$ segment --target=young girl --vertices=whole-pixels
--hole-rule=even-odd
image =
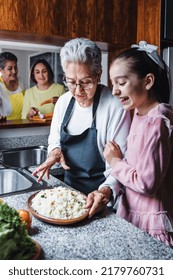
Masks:
[[[117,144],[112,141],[107,142],[104,152],[104,156],[112,168],[112,175],[121,182],[124,187],[124,192],[121,198],[117,211],[117,215],[125,219],[162,242],[173,247],[173,145],[173,112],[172,107],[168,105],[170,92],[166,66],[156,52],[158,48],[143,41],[136,45],[132,45],[132,48],[125,51],[118,55],[111,65],[110,70],[110,77],[113,87],[113,95],[117,96],[125,109],[130,110],[134,109],[134,115],[129,135],[127,139],[127,151],[125,160],[122,157],[121,152]],[[88,208],[91,207],[90,211],[90,215],[92,215],[102,208],[107,201],[97,193],[93,193],[88,198]]]

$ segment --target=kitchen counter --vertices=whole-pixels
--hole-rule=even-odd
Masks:
[[[40,121],[38,120],[33,121],[26,119],[20,119],[18,120],[7,120],[3,122],[0,122],[0,129],[21,128],[35,127],[42,126],[50,126],[51,122],[50,120],[45,121],[41,120]]]
[[[166,260],[173,259],[173,250],[167,246],[156,240],[126,221],[116,216],[116,214],[107,209],[104,212],[93,217],[72,225],[64,226],[54,225],[42,222],[34,217],[32,219],[32,227],[29,233],[33,239],[39,242],[42,248],[42,252],[41,259],[52,260],[115,260],[143,260],[141,259],[150,260]],[[27,209],[27,200],[33,192],[29,192],[3,197],[3,198],[9,205],[17,209]],[[58,180],[58,185],[61,185],[61,181]]]

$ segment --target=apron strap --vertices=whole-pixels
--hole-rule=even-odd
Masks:
[[[72,97],[66,110],[64,118],[62,124],[62,126],[66,126],[70,118],[71,113],[75,102],[75,98],[73,97]]]
[[[97,87],[96,92],[94,97],[93,108],[93,118],[92,127],[96,127],[96,113],[100,98],[100,94],[104,86],[99,84]]]
[[[96,125],[96,111],[99,103],[100,95],[101,92],[104,86],[102,85],[98,85],[96,91],[95,96],[94,94],[93,108],[92,112],[93,114],[93,118],[92,127],[95,127]],[[71,99],[67,108],[65,114],[62,124],[62,126],[66,126],[70,118],[72,111],[75,101],[75,98],[73,97],[71,97]]]

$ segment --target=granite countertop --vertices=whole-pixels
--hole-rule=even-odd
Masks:
[[[89,219],[84,220],[76,224],[65,226],[54,225],[42,222],[34,217],[32,217],[32,227],[29,232],[29,233],[34,240],[38,241],[42,248],[42,252],[41,259],[50,260],[115,260],[143,260],[141,259],[150,260],[157,260],[161,259],[166,260],[173,259],[173,250],[160,242],[154,239],[147,234],[126,221],[116,216],[116,214],[107,209],[104,212]],[[17,209],[27,209],[27,200],[34,192],[25,193],[2,197],[7,203],[11,206]]]

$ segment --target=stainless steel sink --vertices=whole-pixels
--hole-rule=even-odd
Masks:
[[[45,161],[47,157],[47,148],[44,146],[33,146],[35,147],[30,147],[11,149],[1,151],[1,160],[4,165],[4,166],[20,168],[26,168],[26,167],[39,165]]]
[[[0,196],[12,194],[16,192],[20,192],[33,191],[51,187],[53,185],[57,183],[57,179],[63,179],[63,175],[62,168],[58,167],[54,165],[51,170],[51,180],[48,180],[45,178],[38,183],[37,180],[38,176],[32,176],[32,173],[36,167],[45,161],[47,157],[47,147],[43,146],[36,146],[32,147],[19,148],[4,150],[0,151]]]
[[[19,191],[28,189],[32,187],[33,183],[28,179],[17,171],[13,169],[0,169],[0,194],[13,193]]]

